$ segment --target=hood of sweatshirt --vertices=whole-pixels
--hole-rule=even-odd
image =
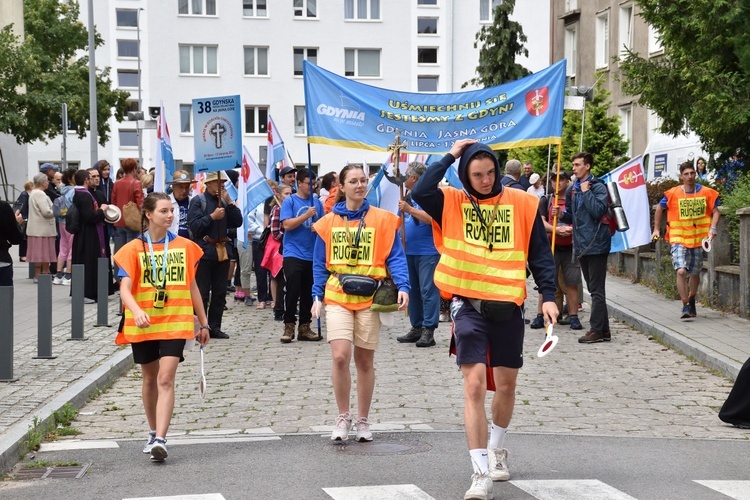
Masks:
[[[361,207],[357,210],[353,211],[346,208],[346,202],[342,201],[335,204],[332,210],[332,212],[340,216],[345,217],[349,220],[357,220],[361,219],[364,213],[370,209],[370,204],[366,198]]]
[[[463,184],[465,190],[472,196],[479,199],[485,199],[493,197],[502,192],[503,188],[501,181],[503,176],[502,175],[498,161],[494,152],[487,146],[481,143],[475,143],[466,148],[461,157],[459,162],[458,171],[459,178]],[[495,181],[491,193],[486,195],[479,194],[471,186],[468,176],[468,166],[473,157],[481,152],[487,152],[492,156],[495,166]]]

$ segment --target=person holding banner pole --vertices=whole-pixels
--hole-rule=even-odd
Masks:
[[[441,256],[433,278],[442,294],[452,296],[453,336],[451,340],[463,376],[465,401],[464,418],[470,457],[473,465],[472,485],[464,498],[492,498],[492,482],[509,480],[508,450],[503,447],[506,432],[512,417],[518,371],[523,364],[524,302],[526,295],[526,265],[530,268],[543,299],[543,313],[549,323],[556,323],[559,311],[555,303],[555,268],[545,229],[538,213],[538,198],[523,191],[504,186],[497,157],[489,147],[472,139],[461,139],[454,143],[448,154],[430,167],[413,188],[412,196],[433,219],[433,233],[437,249]],[[440,182],[456,158],[460,158],[458,173],[464,188],[440,187]],[[495,392],[492,402],[492,424],[488,443],[485,397],[493,383]]]

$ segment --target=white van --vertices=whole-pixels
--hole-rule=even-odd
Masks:
[[[667,134],[656,133],[649,142],[643,154],[643,159],[646,172],[646,181],[651,180],[657,177],[669,175],[675,178],[679,176],[679,165],[686,161],[696,161],[699,156],[708,159],[708,155],[703,149],[703,145],[694,133],[674,137]]]

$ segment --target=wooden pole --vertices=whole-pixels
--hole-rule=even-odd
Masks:
[[[556,174],[554,206],[558,208],[558,195],[560,175],[562,156],[562,146],[561,142],[558,146],[557,165]],[[552,227],[553,227],[551,243],[551,249],[554,256],[555,249],[556,233],[556,229],[558,217],[559,214],[557,212],[553,217]]]

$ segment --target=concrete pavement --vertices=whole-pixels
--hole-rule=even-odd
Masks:
[[[731,379],[750,353],[749,321],[698,307],[699,317],[691,321],[678,320],[679,305],[627,280],[609,276],[608,299],[613,316],[625,322],[612,322],[613,342],[582,346],[575,341],[580,334],[560,325],[555,332],[562,338],[553,353],[539,360],[535,355],[543,337],[541,330],[526,330],[525,363],[519,381],[512,431],[615,436],[652,436],[690,438],[750,439],[750,432],[726,426],[715,415],[731,387]],[[170,437],[214,434],[328,432],[336,408],[330,382],[330,350],[325,342],[279,343],[283,324],[273,321],[272,312],[231,302],[224,324],[230,340],[212,340],[207,351],[208,396],[202,402],[198,395],[198,353],[190,353],[178,371],[176,407]],[[118,438],[142,439],[147,429],[141,405],[139,369],[131,370],[130,350],[113,345],[114,328],[94,329],[96,306],[86,306],[86,342],[67,342],[69,323],[56,314],[53,331],[53,360],[34,360],[36,338],[17,341],[14,350],[16,383],[0,384],[0,464],[5,471],[17,461],[21,443],[34,417],[43,420],[69,400],[81,407],[88,397],[115,379],[113,386],[86,405],[73,425],[83,433],[77,439]],[[437,331],[437,347],[420,349],[394,341],[409,327],[404,315],[397,315],[394,327],[383,328],[376,358],[377,381],[370,416],[374,431],[401,430],[410,431],[462,429],[463,410],[461,377],[454,360],[447,357],[450,324],[442,323]],[[16,268],[16,310],[24,306],[35,312],[36,296],[22,269]],[[650,338],[683,350],[691,357],[721,372],[721,377]],[[22,318],[18,313],[14,324],[34,322],[28,309]],[[536,297],[531,291],[527,316],[534,316]],[[116,298],[110,301],[110,321],[115,324]],[[581,317],[587,328],[588,307]],[[644,336],[628,324],[646,330]]]

